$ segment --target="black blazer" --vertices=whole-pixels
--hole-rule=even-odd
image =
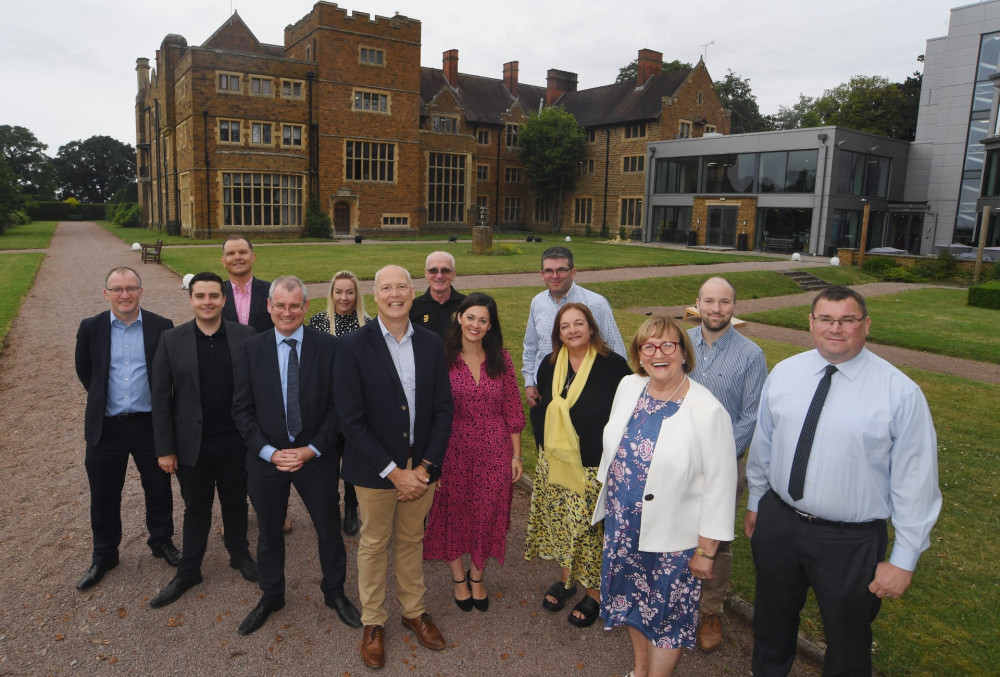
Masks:
[[[267,443],[279,449],[292,447],[292,442],[288,438],[274,329],[253,336],[244,342],[236,375],[233,409],[233,419],[247,446],[247,469],[251,472],[279,472],[274,465],[263,461],[258,454]],[[339,429],[334,403],[334,364],[338,347],[338,338],[304,326],[299,368],[299,384],[302,430],[294,443],[295,447],[314,445],[321,455],[320,460],[337,459],[336,446]]]
[[[254,327],[257,333],[262,333],[269,329],[273,329],[273,322],[267,308],[267,299],[270,288],[270,283],[254,277],[251,283],[251,299],[248,318],[248,325]],[[238,322],[231,280],[226,280],[223,285],[223,290],[226,297],[226,303],[223,309],[222,319],[234,322]]]
[[[88,393],[85,415],[85,439],[89,445],[96,446],[100,441],[107,404],[111,341],[110,309],[95,316],[82,320],[78,329],[75,353],[75,367],[78,378]],[[141,309],[145,359],[147,367],[147,379],[152,381],[152,372],[155,353],[161,333],[172,327],[174,322],[147,310]]]
[[[202,413],[199,365],[195,321],[190,321],[162,333],[153,363],[152,419],[157,457],[177,454],[179,462],[193,467],[197,462],[200,450],[202,434]],[[226,337],[235,381],[242,343],[256,332],[252,327],[224,320]]]
[[[409,439],[409,415],[404,391],[378,322],[374,321],[342,337],[338,359],[335,366],[335,388],[338,417],[346,440],[341,472],[345,480],[362,487],[386,489],[394,488],[390,480],[378,476],[391,461],[405,468],[412,444],[414,465],[425,458],[440,467],[443,462],[451,431],[453,407],[448,370],[441,340],[434,332],[415,326],[412,339],[416,372],[416,412],[413,441]]]

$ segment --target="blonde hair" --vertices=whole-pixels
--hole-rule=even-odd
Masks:
[[[336,335],[334,288],[337,280],[350,280],[354,286],[355,292],[355,311],[357,318],[359,327],[364,326],[366,320],[366,316],[358,278],[351,271],[345,270],[341,270],[336,273],[331,280],[327,300],[327,312],[330,326],[329,331],[332,335]]]

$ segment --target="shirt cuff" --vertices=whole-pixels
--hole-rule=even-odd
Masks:
[[[380,472],[379,476],[384,479],[388,476],[388,474],[398,467],[394,461],[390,461],[389,465],[381,472]]]
[[[317,448],[313,445],[309,443],[308,448],[312,450],[317,458],[321,456],[321,454]]]
[[[920,554],[909,551],[901,547],[894,546],[891,555],[889,559],[889,563],[900,568],[911,572],[915,570]]]
[[[261,449],[258,455],[259,457],[269,463],[271,462],[271,458],[278,449],[272,445],[266,444]]]
[[[758,512],[758,505],[763,495],[752,490],[748,494],[747,510],[751,512]]]

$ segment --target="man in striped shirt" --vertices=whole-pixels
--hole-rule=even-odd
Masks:
[[[761,390],[767,375],[767,366],[762,349],[732,328],[731,321],[735,311],[736,293],[732,284],[722,277],[712,277],[705,281],[699,291],[696,306],[702,318],[701,326],[687,330],[696,351],[696,366],[690,377],[706,387],[723,405],[731,417],[738,459],[738,480],[735,488],[737,506],[746,487],[746,452],[755,428]],[[703,651],[713,651],[721,645],[723,605],[732,569],[732,552],[731,541],[719,544],[712,579],[703,580],[697,643]]]

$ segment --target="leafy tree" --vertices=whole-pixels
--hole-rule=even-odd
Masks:
[[[24,196],[36,199],[50,199],[54,196],[56,184],[53,160],[44,153],[48,146],[38,140],[30,130],[20,126],[0,125],[0,153],[5,157],[7,166]]]
[[[819,115],[814,111],[816,99],[800,93],[798,102],[790,107],[780,106],[777,114],[770,116],[773,129],[791,129],[815,127],[822,125]]]
[[[749,78],[742,78],[729,69],[723,79],[714,83],[716,91],[724,107],[731,111],[731,120],[730,129],[731,133],[746,133],[764,131],[771,129],[770,121],[761,114],[756,98],[752,92]]]
[[[561,203],[564,192],[574,187],[578,166],[584,155],[585,134],[573,115],[560,107],[548,107],[539,112],[532,113],[520,127],[519,136],[519,156],[524,165],[526,176],[530,185],[538,198],[549,200],[552,214],[551,232],[559,232],[561,225]]]
[[[9,224],[9,214],[19,208],[21,203],[20,187],[16,182],[14,174],[11,170],[7,158],[2,154],[0,154],[0,233],[1,235]]]
[[[855,76],[848,82],[828,91],[815,102],[814,110],[824,125],[839,125],[860,131],[899,139],[910,140],[914,138],[921,80],[918,73],[903,83],[893,83],[883,76]]]
[[[628,82],[635,82],[637,78],[638,68],[638,59],[635,59],[625,66],[620,68],[615,82],[618,84]],[[689,70],[693,68],[692,63],[675,60],[668,62],[663,62],[662,67],[662,72],[667,73],[680,70]]]
[[[108,136],[93,136],[83,141],[73,141],[60,147],[55,162],[63,197],[71,195],[90,203],[105,203],[119,190],[135,180],[136,155],[133,147]]]
[[[331,221],[328,215],[322,208],[318,197],[310,197],[307,202],[306,211],[306,225],[302,232],[302,237],[313,238],[325,238],[327,239],[331,237]]]

